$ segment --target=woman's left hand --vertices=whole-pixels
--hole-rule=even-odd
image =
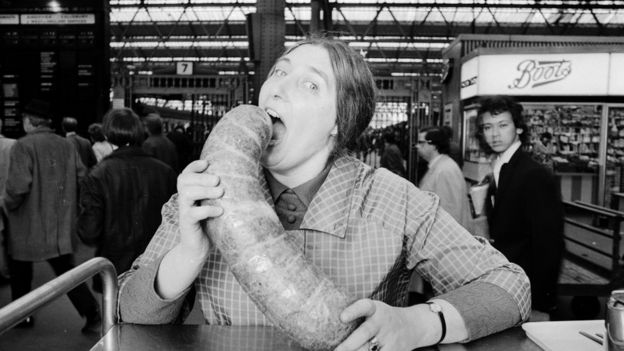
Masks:
[[[368,299],[361,299],[346,308],[340,315],[341,320],[346,323],[364,317],[365,321],[342,342],[334,351],[366,351],[370,350],[393,351],[409,351],[417,347],[423,345],[418,345],[418,326],[414,325],[413,318],[410,317],[408,308],[392,307],[380,301]],[[377,348],[371,347],[371,339],[378,344]]]

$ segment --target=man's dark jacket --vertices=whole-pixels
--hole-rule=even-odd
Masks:
[[[526,153],[519,149],[514,154],[508,163],[503,165],[501,169],[497,189],[491,188],[487,203],[488,222],[493,246],[503,253],[510,261],[518,264],[525,270],[531,282],[532,308],[549,313],[556,305],[556,286],[561,264],[564,246],[563,239],[563,209],[559,183],[550,171],[535,161]]]
[[[166,137],[161,134],[159,135],[152,135],[147,138],[143,143],[142,147],[145,152],[149,155],[151,155],[169,165],[172,169],[177,170],[179,169],[179,164],[177,152],[176,148],[172,141]]]
[[[80,156],[81,160],[86,167],[90,169],[98,162],[93,151],[91,143],[87,139],[80,136],[76,134],[71,134],[66,137],[73,143]]]
[[[119,274],[128,269],[135,258],[143,252],[161,222],[161,207],[176,190],[176,175],[171,167],[144,152],[140,147],[122,147],[103,159],[81,183],[80,200],[80,213],[78,223],[78,235],[87,244],[96,246],[96,256],[102,256],[111,260]]]

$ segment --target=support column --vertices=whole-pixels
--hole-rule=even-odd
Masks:
[[[309,33],[323,32],[327,31],[331,29],[331,9],[327,0],[310,0],[311,16],[309,28]],[[324,16],[321,22],[321,14]]]
[[[259,91],[261,86],[275,61],[283,51],[284,47],[285,27],[285,21],[284,16],[285,4],[285,0],[265,0],[256,2],[256,10],[257,16],[253,19],[259,23],[253,25],[253,36],[260,39],[255,41],[260,47],[254,47],[255,55],[258,59],[255,63],[254,90],[253,99],[253,103],[257,105]]]

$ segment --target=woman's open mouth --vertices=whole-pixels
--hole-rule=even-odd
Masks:
[[[272,122],[273,128],[272,137],[268,145],[271,146],[278,144],[282,139],[286,131],[286,127],[282,121],[280,115],[276,112],[268,108],[266,111],[270,117]]]

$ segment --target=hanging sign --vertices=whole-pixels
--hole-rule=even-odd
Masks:
[[[193,73],[193,62],[177,62],[176,65],[176,73],[179,75],[192,75]]]
[[[21,25],[78,25],[95,24],[95,14],[79,13],[55,13],[53,14],[21,14]]]

